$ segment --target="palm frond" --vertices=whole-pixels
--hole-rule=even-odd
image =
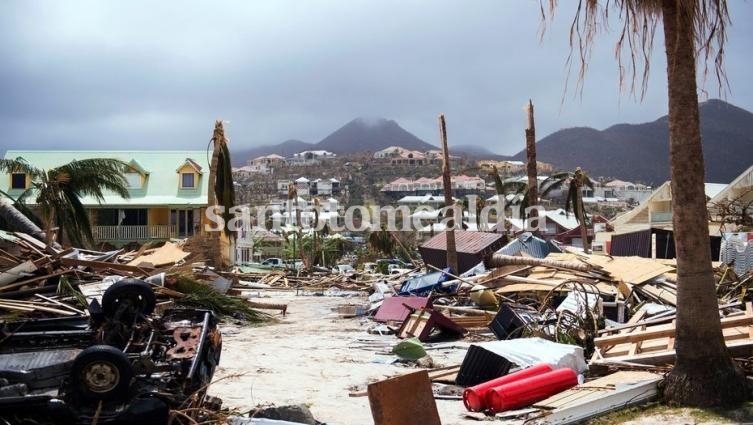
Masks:
[[[541,184],[542,191],[540,195],[541,197],[545,197],[549,195],[552,191],[561,189],[568,180],[572,177],[572,173],[568,172],[562,172],[553,174],[546,178]]]
[[[69,240],[77,246],[86,246],[93,242],[93,237],[89,214],[74,191],[73,190],[63,191],[64,203],[67,208],[67,217],[62,217],[58,216],[58,224],[60,228],[60,235],[65,231]]]
[[[15,159],[0,159],[0,172],[11,173],[23,173],[31,175],[33,177],[35,177],[42,173],[43,171],[29,164],[23,157],[19,157]]]
[[[126,199],[130,197],[127,182],[124,175],[129,169],[128,165],[121,160],[106,158],[94,158],[82,160],[76,160],[56,168],[49,170],[48,175],[51,180],[55,180],[60,186],[73,187],[78,196],[93,196],[100,202],[104,200],[104,190],[108,190]]]
[[[495,185],[496,190],[498,195],[504,195],[504,186],[496,166],[492,166],[492,170],[488,174],[493,178]]]

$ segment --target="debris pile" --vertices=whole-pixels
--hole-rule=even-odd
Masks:
[[[219,411],[222,402],[206,393],[220,358],[222,338],[217,324],[222,316],[249,323],[271,318],[245,299],[230,295],[232,281],[215,273],[177,243],[168,242],[158,248],[143,247],[137,251],[118,250],[101,252],[76,248],[60,249],[41,242],[25,234],[0,231],[0,323],[2,335],[0,346],[0,418],[10,423],[33,418],[38,423],[168,423],[196,423]]]
[[[389,288],[372,291],[370,309],[373,333],[394,335],[393,352],[402,360],[421,368],[423,357],[440,347],[453,347],[466,353],[460,364],[430,367],[425,379],[434,383],[433,398],[462,400],[470,417],[481,419],[488,417],[528,420],[532,423],[575,423],[617,408],[643,402],[656,396],[658,383],[674,361],[675,310],[677,301],[676,266],[674,260],[590,255],[570,249],[563,252],[512,250],[509,245],[484,258],[484,262],[458,276],[451,270],[429,270],[424,274],[397,282],[383,282]],[[731,268],[722,264],[717,266],[719,310],[725,340],[730,351],[745,366],[753,356],[753,308],[748,290],[753,280],[750,275],[737,276]],[[373,417],[384,416],[388,399],[368,387]],[[378,350],[386,341],[363,339],[356,347]],[[448,387],[462,387],[456,395],[447,396]]]

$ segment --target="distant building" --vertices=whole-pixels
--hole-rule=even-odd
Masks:
[[[504,161],[482,160],[477,163],[479,166],[487,168],[496,167],[501,176],[506,176],[524,174],[526,173],[526,162],[522,161],[502,160]],[[537,173],[550,174],[554,169],[553,164],[537,161]]]
[[[294,181],[287,179],[281,179],[277,181],[277,190],[280,195],[287,196],[290,184],[294,184],[297,190],[298,196],[339,196],[341,193],[341,184],[339,180],[335,178],[323,179],[320,178],[312,180],[302,176]]]
[[[286,164],[294,166],[309,165],[314,165],[319,164],[323,161],[336,158],[337,155],[331,152],[324,150],[310,150],[297,153],[286,160]]]
[[[284,157],[274,154],[262,156],[249,160],[245,166],[234,168],[233,172],[247,175],[254,174],[263,174],[265,175],[272,174],[276,168],[283,166],[286,164]]]
[[[383,186],[380,191],[388,194],[400,196],[413,194],[417,195],[428,194],[440,195],[443,190],[443,181],[441,177],[435,178],[426,178],[424,177],[414,180],[401,177]],[[486,185],[485,180],[479,177],[461,175],[451,177],[452,192],[458,196],[477,193],[486,189]]]
[[[393,165],[404,165],[419,166],[442,163],[443,161],[442,150],[431,150],[424,152],[408,149],[398,146],[391,146],[374,153],[373,158],[375,160]],[[457,156],[450,155],[450,160],[451,164],[456,164],[461,158]]]

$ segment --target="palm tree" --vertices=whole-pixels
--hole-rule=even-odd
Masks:
[[[212,156],[210,166],[208,189],[208,207],[219,205],[226,207],[222,214],[226,224],[234,217],[230,210],[235,204],[235,194],[232,175],[232,169],[228,145],[228,141],[225,135],[223,123],[221,120],[216,120],[211,142],[213,146]],[[223,230],[228,237],[232,234],[226,225]]]
[[[18,215],[18,210],[6,200],[0,203],[0,210],[8,225],[14,228],[30,230],[35,237],[42,237],[49,245],[53,240],[53,230],[57,227],[57,235],[67,235],[68,242],[76,246],[85,246],[93,241],[92,231],[89,214],[81,202],[81,197],[92,196],[99,202],[104,201],[104,191],[110,191],[123,198],[130,198],[124,173],[128,171],[129,166],[120,160],[99,158],[72,161],[64,165],[46,170],[34,167],[22,158],[14,159],[0,159],[0,172],[13,173],[24,173],[30,177],[31,185],[16,199],[23,205],[28,197],[35,196],[35,203],[45,228],[43,233],[38,232]]]
[[[730,22],[726,0],[620,0],[609,2],[590,0],[579,0],[571,30],[572,47],[577,45],[580,52],[569,57],[581,57],[581,78],[585,71],[594,36],[607,27],[607,16],[619,16],[623,21],[616,54],[619,62],[623,46],[628,46],[634,89],[636,77],[636,58],[644,58],[643,91],[647,84],[649,54],[653,47],[653,38],[658,22],[663,24],[665,50],[667,65],[669,142],[674,237],[677,255],[677,309],[675,341],[676,360],[673,370],[666,376],[663,394],[665,400],[693,406],[733,405],[745,400],[748,394],[745,375],[731,357],[725,345],[721,328],[710,252],[706,202],[704,192],[704,161],[700,131],[696,64],[699,54],[706,65],[713,60],[720,89],[727,83],[723,68],[727,26]],[[557,0],[548,0],[552,17]],[[623,81],[623,66],[619,63],[620,81]]]
[[[579,225],[580,229],[583,249],[585,253],[589,253],[590,249],[590,245],[587,232],[588,220],[584,207],[582,197],[582,191],[585,186],[593,189],[593,183],[585,172],[578,166],[573,173],[569,172],[556,173],[548,177],[542,183],[543,190],[541,196],[547,196],[554,190],[560,189],[567,184],[567,192],[564,209],[567,215],[571,211],[573,212]]]
[[[527,182],[516,180],[507,180],[503,181],[500,176],[496,166],[492,166],[492,168],[489,172],[489,175],[493,178],[497,195],[503,198],[510,194],[516,195],[511,204],[519,207],[521,219],[526,220],[527,218],[527,211],[530,205],[531,193],[528,189],[529,186]]]
[[[385,224],[382,224],[380,231],[374,231],[369,234],[368,243],[372,250],[383,253],[389,257],[392,257],[396,249],[396,245],[395,242],[387,229]]]

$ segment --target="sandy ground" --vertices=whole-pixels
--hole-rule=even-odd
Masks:
[[[307,404],[317,419],[330,425],[362,425],[373,424],[367,396],[350,397],[348,393],[365,390],[368,383],[411,372],[416,369],[383,363],[394,357],[384,354],[378,343],[367,344],[371,349],[353,348],[359,338],[382,340],[394,345],[397,341],[394,336],[383,337],[367,334],[366,329],[373,323],[361,318],[341,319],[330,310],[336,306],[366,300],[361,298],[310,296],[297,296],[293,293],[267,292],[261,295],[271,295],[267,302],[288,303],[288,315],[280,323],[261,327],[239,327],[228,324],[223,326],[223,354],[214,379],[220,379],[210,387],[210,393],[223,399],[224,405],[245,410],[260,404]],[[460,417],[465,410],[461,400],[436,400],[443,425],[479,423]],[[460,349],[432,350],[431,357],[442,365],[460,364],[465,351]],[[221,379],[235,374],[244,374],[239,378]],[[457,345],[468,346],[462,342]]]
[[[350,298],[303,295],[298,297],[292,292],[267,292],[257,301],[288,304],[288,315],[278,323],[259,327],[241,327],[230,324],[223,324],[223,351],[221,361],[209,393],[223,399],[225,406],[245,411],[258,405],[306,404],[317,419],[330,425],[369,425],[373,422],[367,396],[351,397],[348,393],[365,391],[368,383],[418,370],[386,363],[394,358],[384,347],[395,345],[398,340],[393,336],[370,335],[366,331],[374,322],[361,318],[340,319],[331,309],[340,305],[363,302],[365,298]],[[660,423],[668,425],[707,423],[714,424],[749,423],[753,415],[727,421],[723,418],[700,418],[686,411],[681,410],[668,413],[647,412],[645,416],[625,420],[628,425],[644,425]],[[436,400],[437,406],[443,425],[462,425],[485,423],[463,417],[465,410],[461,400]],[[430,354],[439,367],[461,363],[468,344],[467,340],[449,344],[458,348],[430,350]],[[221,378],[242,374],[242,376],[226,379]],[[373,342],[363,343],[358,339],[367,339]],[[619,419],[607,423],[620,423]]]

